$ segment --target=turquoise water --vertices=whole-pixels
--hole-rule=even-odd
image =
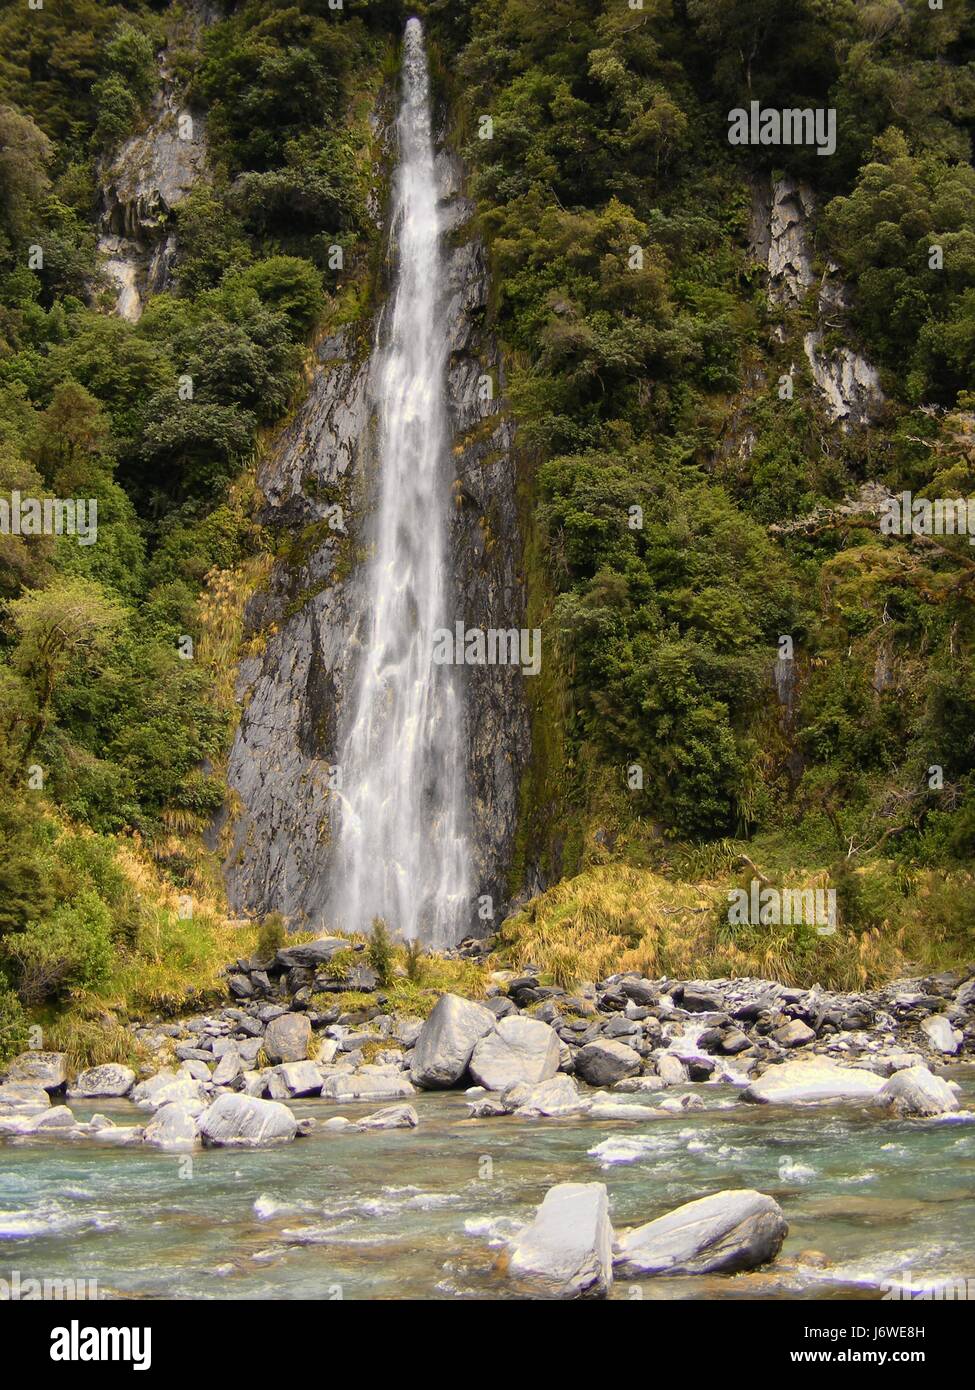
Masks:
[[[279,1150],[207,1150],[188,1157],[144,1149],[107,1149],[89,1142],[8,1141],[0,1147],[0,1276],[97,1279],[102,1295],[167,1298],[377,1298],[506,1297],[511,1291],[494,1266],[504,1234],[529,1217],[549,1186],[567,1180],[605,1181],[616,1227],[647,1221],[683,1202],[726,1187],[755,1187],[780,1201],[791,1228],[776,1266],[743,1276],[647,1280],[614,1285],[613,1297],[880,1297],[882,1280],[893,1274],[975,1277],[975,1123],[886,1121],[858,1107],[773,1108],[741,1104],[731,1087],[698,1086],[708,1110],[633,1120],[469,1120],[461,1093],[418,1095],[419,1129],[386,1132],[318,1133]],[[292,1107],[299,1116],[360,1115],[375,1107],[305,1102]],[[126,1124],[137,1117],[127,1102],[103,1103],[74,1110],[83,1119],[99,1110]],[[958,1068],[968,1106],[975,1104],[975,1075]],[[651,1105],[656,1097],[626,1097],[626,1103]],[[801,1257],[814,1249],[828,1262]]]

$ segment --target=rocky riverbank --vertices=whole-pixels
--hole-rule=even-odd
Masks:
[[[708,1107],[733,1087],[741,1105],[855,1105],[883,1117],[925,1122],[960,1119],[957,1084],[938,1073],[947,1065],[971,1060],[975,1039],[975,971],[895,982],[879,990],[851,995],[787,988],[767,980],[649,980],[636,975],[614,976],[570,992],[542,984],[534,973],[489,973],[482,1000],[443,993],[426,1019],[390,1010],[387,994],[363,953],[336,937],[280,949],[271,959],[237,960],[227,971],[227,1004],[183,1019],[132,1025],[136,1040],[151,1059],[141,1070],[111,1062],[72,1074],[63,1053],[27,1052],[12,1061],[0,1086],[0,1134],[10,1142],[74,1142],[188,1152],[202,1148],[283,1146],[312,1133],[415,1129],[422,1124],[422,1092],[464,1089],[469,1121],[506,1124],[570,1118],[612,1123],[642,1141],[656,1120]],[[604,1184],[559,1184],[546,1195],[532,1224],[508,1241],[499,1261],[513,1281],[555,1296],[605,1293],[614,1274],[717,1273],[756,1268],[774,1258],[789,1228],[774,1199],[753,1190],[705,1191],[698,1200],[623,1233],[612,1232]],[[113,1115],[76,1116],[104,1098]],[[317,1104],[296,1117],[291,1102]],[[358,1007],[344,1008],[352,990]]]

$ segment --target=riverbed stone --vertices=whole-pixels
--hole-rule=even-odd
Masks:
[[[264,1037],[264,1048],[269,1059],[276,1064],[306,1060],[312,1033],[311,1024],[305,1013],[286,1013],[274,1019],[268,1024]]]
[[[108,1063],[86,1069],[79,1073],[68,1093],[71,1097],[84,1098],[118,1098],[127,1095],[136,1081],[136,1074],[130,1067],[114,1063]]]
[[[199,1118],[199,1128],[205,1142],[211,1145],[231,1147],[267,1146],[293,1141],[297,1132],[297,1122],[291,1111],[281,1103],[235,1093],[228,1093],[219,1097]]]
[[[523,1118],[556,1117],[582,1112],[588,1109],[590,1101],[581,1095],[573,1079],[564,1073],[559,1074],[534,1085],[517,1083],[502,1094],[502,1104],[510,1111]]]
[[[815,1040],[816,1036],[815,1030],[799,1019],[792,1019],[787,1023],[773,1030],[772,1036],[781,1046],[790,1048],[804,1045]]]
[[[65,1053],[35,1050],[20,1053],[8,1066],[6,1078],[7,1083],[39,1086],[49,1092],[60,1090],[67,1082],[67,1058]]]
[[[388,1072],[362,1073],[347,1072],[326,1077],[321,1090],[323,1099],[345,1103],[360,1100],[370,1101],[391,1100],[410,1097],[416,1094],[416,1089],[402,1072]]]
[[[164,1070],[136,1084],[131,1093],[131,1101],[141,1109],[152,1111],[169,1102],[177,1102],[203,1109],[203,1095],[202,1084],[186,1074]]]
[[[688,1070],[684,1062],[678,1057],[672,1053],[662,1053],[656,1060],[656,1068],[660,1083],[666,1086],[684,1084],[689,1080]]]
[[[947,1055],[952,1055],[958,1052],[960,1040],[949,1018],[943,1014],[927,1017],[920,1023],[921,1030],[926,1036],[930,1045],[938,1051]]]
[[[760,1077],[750,1083],[743,1093],[744,1100],[762,1103],[790,1104],[841,1101],[857,1101],[869,1103],[875,1100],[884,1083],[881,1077],[863,1068],[843,1067],[821,1056],[773,1065]]]
[[[413,1106],[409,1105],[399,1105],[384,1108],[371,1114],[356,1122],[359,1129],[375,1129],[416,1128],[419,1122],[419,1118]]]
[[[958,1111],[959,1107],[958,1099],[948,1082],[932,1073],[926,1066],[920,1065],[899,1070],[893,1074],[882,1088],[877,1097],[878,1103],[887,1107],[900,1117],[932,1117]]]
[[[481,1005],[452,994],[445,994],[440,999],[427,1019],[417,1039],[411,1060],[411,1075],[414,1083],[424,1089],[447,1088],[459,1083],[466,1072],[474,1049],[480,1038],[494,1031],[496,1022],[493,1014]]]
[[[184,1151],[198,1147],[200,1140],[197,1119],[188,1107],[178,1102],[170,1102],[159,1107],[143,1131],[143,1142],[163,1149]]]
[[[589,1084],[600,1088],[609,1086],[624,1078],[638,1074],[642,1068],[642,1060],[639,1054],[626,1044],[612,1039],[597,1039],[580,1048],[575,1056],[575,1071]]]
[[[606,1296],[613,1279],[612,1259],[613,1231],[610,1222],[607,1188],[601,1183],[562,1183],[549,1189],[532,1222],[507,1247],[505,1264],[508,1276],[526,1284],[550,1297],[566,1298]]]
[[[306,1060],[297,1062],[280,1064],[272,1069],[267,1078],[267,1091],[270,1099],[281,1100],[321,1094],[323,1082],[321,1071],[313,1062]]]
[[[215,1086],[224,1086],[231,1085],[242,1073],[244,1068],[239,1054],[234,1048],[223,1053],[219,1058],[212,1074],[212,1081]]]
[[[0,1114],[12,1115],[17,1114],[34,1114],[48,1109],[51,1104],[50,1096],[44,1088],[38,1085],[8,1082],[0,1086]]]
[[[776,1258],[789,1229],[780,1207],[772,1198],[753,1190],[727,1190],[687,1203],[657,1219],[624,1232],[616,1241],[614,1264],[619,1277],[639,1277],[643,1275],[729,1273],[753,1269]]]
[[[351,949],[351,943],[343,938],[333,937],[326,937],[284,948],[278,951],[276,957],[277,964],[287,969],[301,967],[313,969],[330,961],[333,956],[339,952]]]
[[[532,1018],[515,1015],[499,1019],[495,1031],[486,1034],[477,1041],[470,1060],[470,1074],[475,1081],[491,1091],[500,1091],[520,1080],[532,1085],[557,1074],[560,1062],[560,1043],[557,1035],[548,1024]]]

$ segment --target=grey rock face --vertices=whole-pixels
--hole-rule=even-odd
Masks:
[[[269,1023],[264,1036],[264,1049],[272,1062],[297,1062],[306,1060],[312,1033],[311,1024],[306,1015],[302,1013],[287,1013],[273,1020]]]
[[[233,1147],[264,1146],[289,1142],[294,1139],[297,1132],[297,1122],[289,1109],[281,1103],[238,1094],[225,1094],[216,1100],[199,1119],[199,1129],[205,1141],[211,1145]]]
[[[575,1058],[576,1072],[591,1085],[601,1087],[609,1086],[624,1078],[636,1075],[641,1069],[642,1063],[639,1054],[624,1043],[609,1039],[593,1041],[580,1048]]]
[[[647,1274],[673,1274],[730,1273],[757,1267],[776,1258],[789,1229],[779,1205],[771,1198],[753,1190],[725,1191],[686,1204],[660,1218],[625,1232],[616,1242],[615,1269],[621,1277],[636,1277]]]
[[[610,1223],[607,1190],[603,1183],[564,1183],[549,1189],[532,1222],[507,1248],[507,1274],[513,1279],[524,1281],[549,1296],[564,1298],[606,1295],[613,1280],[612,1259],[613,1231]]]
[[[959,1108],[958,1098],[948,1083],[942,1078],[935,1076],[926,1066],[920,1065],[906,1068],[895,1072],[878,1093],[877,1102],[888,1107],[896,1114],[903,1117],[930,1117],[956,1112]]]
[[[473,1080],[492,1091],[500,1091],[519,1080],[533,1085],[555,1075],[559,1068],[560,1048],[558,1036],[548,1024],[526,1017],[514,1016],[501,1019],[495,1031],[484,1035],[476,1044],[470,1062],[470,1072]]]
[[[877,372],[862,355],[845,346],[825,353],[821,347],[823,333],[817,328],[804,336],[803,345],[813,378],[824,398],[828,414],[834,422],[861,424],[868,422],[875,416],[884,402]]]
[[[282,912],[293,926],[320,928],[330,872],[328,847],[332,829],[331,770],[338,761],[338,731],[355,676],[363,598],[355,567],[371,502],[375,445],[375,382],[348,335],[341,334],[323,344],[308,396],[259,471],[258,482],[267,504],[262,518],[268,526],[302,538],[290,561],[278,563],[245,611],[248,635],[266,634],[263,653],[242,663],[236,692],[243,711],[229,760],[228,781],[241,806],[225,868],[230,903],[236,912]],[[500,352],[486,325],[488,283],[483,247],[460,232],[471,208],[459,195],[461,167],[446,154],[438,162],[455,230],[444,252],[444,306],[450,349],[446,402],[453,443],[444,477],[454,496],[449,541],[455,585],[450,608],[468,627],[521,628],[523,607],[512,423],[498,404],[503,390]],[[529,722],[520,667],[485,666],[462,669],[467,723],[467,776],[472,818],[473,881],[478,895],[491,895],[497,921],[504,915],[507,871],[513,849],[520,777],[529,752]],[[485,377],[494,381],[494,401],[482,401]],[[333,530],[335,504],[343,508],[343,529]]]
[[[424,1089],[445,1088],[457,1084],[466,1072],[477,1041],[495,1030],[495,1016],[482,1006],[452,994],[445,994],[437,1003],[420,1032],[411,1059],[411,1076],[414,1083]]]
[[[99,1097],[121,1097],[127,1095],[136,1081],[135,1072],[128,1067],[112,1063],[86,1069],[79,1073],[74,1084],[69,1090],[69,1095],[76,1097],[94,1098]]]

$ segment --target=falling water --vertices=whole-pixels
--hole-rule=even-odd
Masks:
[[[454,625],[448,610],[446,438],[444,400],[447,342],[441,304],[440,226],[431,129],[428,71],[420,21],[410,18],[405,30],[402,101],[398,119],[399,161],[393,193],[392,234],[399,262],[385,330],[374,361],[379,423],[379,480],[356,686],[340,755],[341,782],[329,918],[331,926],[362,930],[378,915],[398,934],[440,946],[456,943],[466,926],[469,900],[463,706],[456,671],[433,662],[435,630]]]

